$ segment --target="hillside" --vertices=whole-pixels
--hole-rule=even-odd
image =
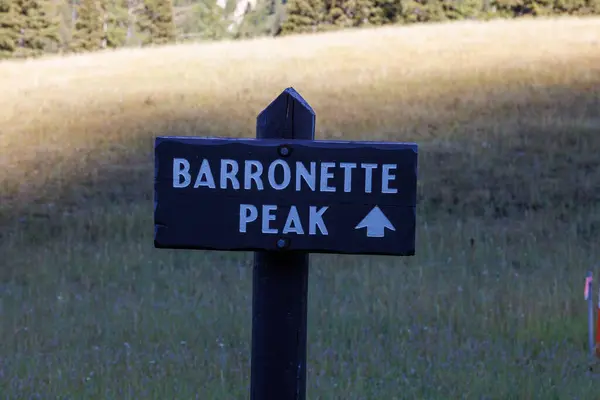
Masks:
[[[417,256],[410,258],[315,256],[311,265],[308,398],[392,398],[400,393],[421,398],[510,398],[585,398],[596,390],[585,376],[586,310],[581,294],[585,273],[600,257],[600,18],[556,19],[453,23],[352,30],[296,36],[125,50],[0,63],[0,286],[5,294],[0,308],[3,363],[0,367],[7,391],[27,398],[37,393],[104,399],[126,391],[133,398],[239,398],[246,395],[249,367],[251,261],[248,254],[160,251],[152,248],[153,137],[163,134],[253,137],[257,114],[286,87],[295,87],[317,112],[317,139],[413,141],[420,146]]]
[[[26,199],[72,197],[74,179],[92,192],[104,192],[101,181],[108,180],[115,191],[115,178],[128,196],[137,196],[136,176],[110,173],[120,169],[124,158],[142,172],[151,164],[151,137],[164,133],[252,136],[256,115],[283,87],[294,86],[313,104],[318,114],[317,138],[410,140],[424,145],[423,188],[422,206],[441,206],[462,212],[483,213],[482,207],[498,207],[499,214],[525,209],[588,206],[598,197],[595,154],[584,155],[596,146],[599,31],[596,19],[558,21],[471,23],[339,32],[330,34],[201,45],[184,45],[151,50],[128,50],[105,54],[51,58],[37,62],[0,64],[4,93],[1,99],[3,128],[2,143],[8,150],[3,157],[8,198],[3,204],[26,205]],[[558,185],[554,182],[574,182],[586,178],[585,185]],[[522,191],[523,186],[540,187],[543,191]],[[577,161],[569,160],[569,152],[578,153]],[[497,165],[509,167],[512,172],[496,170]],[[522,37],[538,38],[523,43]],[[455,170],[469,171],[457,176]],[[24,74],[32,79],[16,79]],[[444,41],[437,38],[444,31]]]
[[[320,32],[351,28],[367,28],[467,20],[480,21],[499,19],[543,18],[566,16],[588,17],[600,15],[600,0],[557,1],[537,0],[471,0],[456,2],[440,0],[419,1],[409,0],[363,0],[357,1],[307,0],[50,0],[3,0],[0,10],[0,60],[7,59],[35,58],[48,54],[68,54],[191,42],[258,37]]]

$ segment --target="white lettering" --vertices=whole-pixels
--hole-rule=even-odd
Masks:
[[[328,186],[328,180],[333,178],[333,173],[328,172],[329,168],[335,167],[335,163],[329,162],[322,162],[321,165],[320,188],[320,192],[335,192],[335,187]]]
[[[353,174],[356,180],[355,169],[360,168],[364,171],[364,193],[371,193],[375,190],[379,190],[379,175],[374,177],[374,173],[381,165],[381,193],[390,194],[398,193],[399,189],[396,187],[398,164],[390,164],[337,162],[307,162],[297,161],[291,165],[285,160],[278,159],[269,164],[268,170],[260,160],[247,160],[239,161],[231,159],[221,159],[220,162],[219,189],[248,190],[265,191],[265,185],[269,185],[274,190],[281,191],[294,184],[296,193],[304,190],[308,191],[333,192],[342,191],[341,184],[337,186],[336,174],[342,174],[337,168],[343,170],[343,192],[350,193],[353,189]],[[210,164],[208,159],[201,159],[201,164],[197,176],[191,172],[190,161],[184,158],[173,158],[173,188],[184,188],[190,186],[191,181],[195,179],[194,188],[203,187],[215,189],[215,177],[212,169],[216,166]],[[374,178],[378,187],[374,189]]]
[[[286,161],[282,160],[276,160],[270,164],[268,171],[268,177],[269,183],[273,189],[278,190],[282,190],[286,188],[289,184],[291,179],[291,173],[290,168]],[[275,180],[275,169],[279,164],[283,169],[284,177],[282,183],[277,183]]]
[[[190,166],[189,161],[183,158],[173,158],[173,188],[183,188],[188,186],[191,182],[191,176],[189,172]],[[180,178],[180,176],[184,178],[182,183]]]
[[[239,228],[239,232],[246,233],[246,229],[247,223],[256,221],[258,214],[257,208],[255,206],[246,204],[240,204],[240,213]]]
[[[231,182],[233,189],[238,190],[240,186],[239,182],[236,176],[239,170],[239,167],[237,161],[228,159],[221,159],[220,188],[223,189],[227,189],[227,183],[228,179]]]
[[[396,193],[398,192],[397,188],[390,188],[389,186],[389,182],[395,180],[395,174],[390,173],[390,170],[398,168],[396,164],[383,164],[382,169],[383,169],[382,176],[382,193]]]
[[[316,228],[318,227],[322,234],[323,235],[328,235],[328,232],[324,222],[323,217],[324,212],[328,209],[328,206],[323,207],[317,211],[317,207],[313,206],[310,206],[309,221],[309,235],[316,235]]]
[[[300,235],[304,234],[303,228],[301,222],[296,206],[291,206],[289,214],[288,214],[286,222],[282,232],[283,234],[292,233],[300,234]]]
[[[198,188],[200,186],[205,186],[213,189],[215,188],[215,184],[213,175],[211,171],[210,166],[207,159],[203,159],[200,170],[194,185],[194,188]]]
[[[256,186],[259,191],[264,189],[263,184],[261,177],[263,170],[262,164],[258,161],[250,160],[245,161],[244,182],[244,189],[250,190],[252,185],[253,180]],[[255,171],[251,171],[254,167]]]
[[[340,167],[344,169],[344,192],[349,193],[347,192],[351,192],[351,187],[352,169],[357,167],[356,163],[340,163]]]
[[[273,212],[277,210],[277,205],[263,205],[262,208],[263,215],[262,216],[262,233],[271,234],[276,234],[278,233],[277,229],[270,228],[270,221],[274,221],[276,216],[271,214]]]
[[[301,191],[301,179],[303,179],[305,183],[309,186],[312,191],[316,191],[316,162],[310,162],[310,173],[305,167],[302,162],[298,161],[296,164],[296,191]]]
[[[366,163],[362,163],[361,168],[365,169],[365,193],[371,193],[372,191],[372,170],[376,168],[377,164]]]

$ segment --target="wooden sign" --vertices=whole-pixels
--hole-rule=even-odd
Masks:
[[[366,142],[314,141],[315,113],[305,100],[292,88],[286,88],[257,118],[256,139],[239,139],[184,137],[157,137],[155,143],[155,248],[254,251],[252,322],[252,343],[250,400],[304,400],[306,395],[307,304],[309,253],[375,254],[409,256],[415,253],[417,165],[417,148],[416,144]]]
[[[285,250],[324,253],[414,255],[415,249],[417,158],[417,145],[397,143],[324,141],[272,139],[229,139],[186,137],[158,137],[155,146],[156,171],[155,192],[155,246],[161,248],[205,249],[239,251],[278,251]]]

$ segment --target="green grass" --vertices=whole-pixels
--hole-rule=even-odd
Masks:
[[[419,227],[418,255],[410,259],[331,255],[311,256],[309,308],[308,398],[495,398],[592,398],[597,389],[587,374],[585,304],[582,299],[582,267],[592,265],[599,255],[581,245],[573,231],[554,235],[554,243],[540,240],[540,233],[526,227],[553,228],[535,217],[522,221],[519,227],[485,226],[478,220],[462,220],[446,217],[431,226],[424,221]],[[11,354],[2,360],[2,392],[21,398],[114,398],[246,398],[249,373],[251,271],[249,255],[153,250],[148,206],[121,207],[130,216],[117,220],[112,210],[101,210],[83,219],[64,220],[71,232],[28,255],[6,252],[14,277],[2,285],[1,354]],[[91,234],[84,226],[116,227]]]
[[[285,87],[294,86],[317,111],[317,138],[409,140],[420,144],[417,256],[404,258],[327,255],[310,256],[307,399],[594,399],[599,389],[587,355],[587,306],[582,294],[586,271],[597,269],[600,258],[600,46],[583,34],[600,32],[598,19],[449,25],[352,32],[272,40],[179,47],[0,65],[0,119],[0,399],[236,399],[249,398],[252,254],[244,253],[157,250],[152,247],[152,137],[161,134],[252,136],[255,116]],[[36,82],[14,80],[17,70],[37,78]],[[521,43],[529,31],[542,32],[536,42]],[[384,39],[403,52],[382,53]],[[331,58],[319,68],[313,67],[326,53]],[[476,34],[481,43],[472,43],[466,34]],[[297,57],[289,48],[303,49],[302,57]],[[105,74],[101,75],[90,65],[101,65]]]

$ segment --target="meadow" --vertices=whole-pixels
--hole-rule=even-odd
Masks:
[[[252,254],[153,249],[153,142],[156,135],[254,137],[256,115],[286,87],[292,86],[311,104],[317,115],[316,139],[383,140],[416,142],[419,146],[419,200],[416,256],[403,258],[331,255],[310,256],[307,399],[593,399],[599,388],[587,355],[587,305],[582,296],[586,271],[600,269],[600,18],[560,18],[391,27],[232,42],[192,44],[0,63],[0,397],[10,399],[240,399],[249,397]]]

